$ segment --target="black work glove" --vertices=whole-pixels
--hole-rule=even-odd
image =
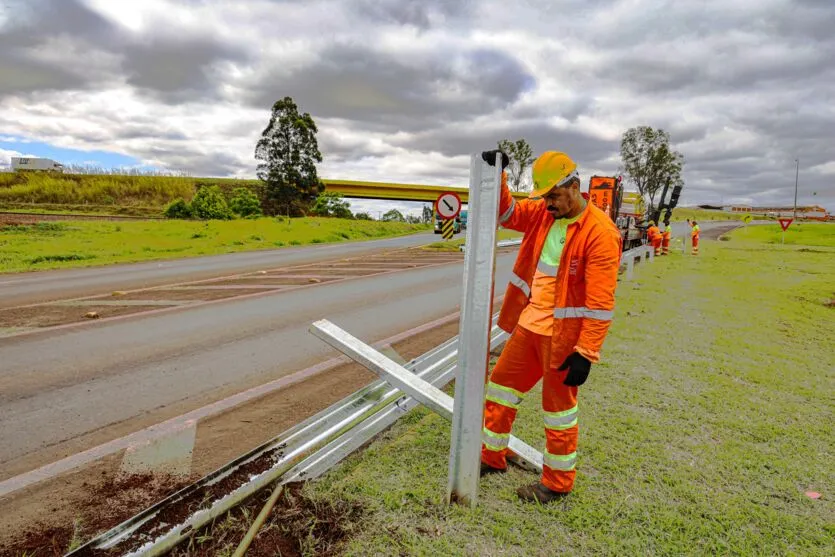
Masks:
[[[497,154],[501,152],[502,158],[502,171],[509,165],[509,159],[508,155],[499,149],[493,149],[495,150],[483,151],[482,154],[482,159],[490,166],[495,166],[495,162]]]
[[[568,386],[580,386],[586,381],[590,371],[591,363],[590,361],[575,351],[568,357],[558,369],[561,371],[568,369],[568,373],[563,383]]]

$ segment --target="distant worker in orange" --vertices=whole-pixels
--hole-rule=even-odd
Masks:
[[[647,231],[647,236],[649,243],[654,247],[654,256],[661,256],[661,251],[662,239],[660,230],[654,221],[650,219],[649,224]]]
[[[699,242],[700,228],[696,220],[691,221],[691,233],[692,249],[691,254],[695,256],[699,254]]]
[[[671,225],[668,221],[665,225],[665,231],[661,234],[662,240],[662,255],[669,255],[670,246],[671,238]]]
[[[525,395],[542,379],[542,403],[546,440],[543,471],[540,481],[518,489],[517,494],[525,501],[546,503],[562,497],[573,489],[577,456],[578,425],[577,388],[587,380],[592,364],[599,361],[601,348],[612,320],[621,249],[621,236],[611,219],[582,196],[576,164],[564,153],[550,151],[542,154],[533,165],[533,190],[528,199],[517,202],[511,195],[503,172],[499,216],[501,226],[524,234],[499,317],[498,325],[511,334],[488,382],[483,433],[481,473],[503,472],[507,465],[508,443],[514,419]],[[493,166],[498,150],[482,153],[484,160]],[[502,154],[503,170],[508,163],[507,155]]]

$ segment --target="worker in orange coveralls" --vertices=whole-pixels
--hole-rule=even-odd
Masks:
[[[661,252],[662,238],[660,230],[654,221],[650,220],[648,224],[647,235],[649,243],[654,247],[654,256],[660,256]]]
[[[700,228],[696,220],[691,221],[691,233],[692,249],[691,254],[695,256],[699,254],[699,242]]]
[[[670,223],[665,223],[665,229],[663,233],[661,233],[662,241],[662,255],[669,255],[670,246],[671,238],[671,231],[672,229]]]
[[[499,316],[498,326],[511,334],[489,380],[485,404],[481,474],[504,471],[507,465],[508,443],[514,418],[525,395],[543,378],[542,401],[546,439],[543,472],[539,482],[518,489],[517,493],[523,500],[544,503],[560,498],[572,490],[575,478],[578,432],[577,388],[586,381],[592,364],[599,361],[601,348],[612,319],[621,248],[621,236],[611,219],[582,196],[576,164],[564,153],[546,151],[533,164],[534,187],[529,199],[518,202],[510,195],[503,172],[499,216],[502,227],[524,232],[523,238]],[[498,150],[482,153],[483,159],[493,166]],[[503,170],[509,159],[502,153]]]

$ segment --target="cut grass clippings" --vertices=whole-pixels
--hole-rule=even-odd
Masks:
[[[44,222],[33,225],[0,227],[0,272],[14,272],[88,266],[219,254],[254,250],[400,236],[425,230],[429,225],[414,225],[403,223],[317,218],[288,219],[281,217],[227,221],[151,221],[129,222],[69,221],[57,223]]]
[[[604,362],[594,366],[589,380],[581,389],[579,465],[575,492],[554,507],[520,503],[514,490],[538,477],[512,467],[506,475],[491,475],[481,482],[478,508],[443,505],[448,473],[450,423],[420,407],[384,435],[319,481],[305,486],[305,494],[315,501],[345,501],[365,508],[362,532],[350,539],[344,554],[473,555],[588,555],[831,555],[835,542],[835,471],[832,446],[835,374],[835,310],[824,303],[835,295],[835,249],[778,248],[739,237],[739,230],[726,242],[705,242],[699,258],[675,254],[638,267],[634,281],[619,283],[616,316],[604,349]],[[544,445],[538,386],[524,402],[513,433],[537,447]],[[821,492],[821,499],[813,500],[805,492]]]

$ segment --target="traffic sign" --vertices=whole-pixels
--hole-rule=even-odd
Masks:
[[[753,219],[752,215],[748,214],[743,217],[743,220],[746,224],[751,222]]]
[[[442,237],[445,239],[451,239],[454,234],[454,219],[447,219],[442,222]]]
[[[783,231],[785,232],[793,222],[793,219],[789,218],[787,219],[778,219]]]
[[[461,200],[457,193],[451,192],[447,192],[441,194],[436,201],[436,210],[441,217],[445,219],[453,219],[458,216],[461,210],[462,204]]]

